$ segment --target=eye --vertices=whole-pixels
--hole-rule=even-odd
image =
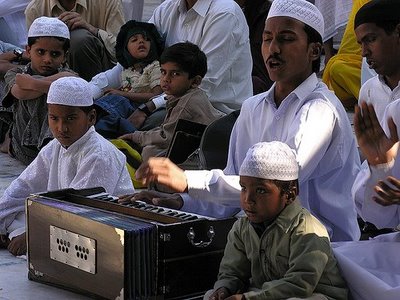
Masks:
[[[174,77],[180,76],[180,73],[175,71],[171,73],[171,76]]]
[[[52,51],[51,54],[52,57],[55,58],[60,57],[61,56],[61,52],[57,51]]]
[[[67,121],[72,121],[76,119],[74,116],[69,116],[68,118],[67,116]]]
[[[268,192],[265,188],[260,188],[260,187],[256,189],[256,193],[260,194],[264,194]]]
[[[38,49],[37,52],[39,55],[44,55],[45,51],[42,49]]]
[[[166,71],[161,69],[161,71],[160,69],[161,75],[165,76],[166,75]]]

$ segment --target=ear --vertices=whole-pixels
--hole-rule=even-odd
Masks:
[[[286,205],[288,205],[292,203],[296,198],[298,193],[297,192],[297,188],[296,186],[292,186],[288,192],[287,191],[286,198]]]
[[[30,50],[31,52],[31,47],[28,45],[26,45],[25,49],[27,57],[30,59],[31,57]]]
[[[191,87],[194,88],[198,87],[201,84],[202,78],[200,75],[196,75],[193,79],[192,77],[192,82]]]
[[[319,59],[321,55],[322,47],[323,46],[319,43],[312,43],[310,44],[311,50],[311,58],[313,61]]]
[[[92,125],[94,125],[96,122],[96,111],[97,110],[93,109],[88,113],[89,124]]]

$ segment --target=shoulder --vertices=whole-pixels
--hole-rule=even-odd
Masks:
[[[226,0],[210,0],[210,8],[209,13],[221,14],[222,13],[227,13],[235,15],[243,14],[241,9],[238,4],[234,1]]]
[[[93,131],[90,137],[86,143],[86,145],[91,145],[87,149],[87,153],[88,157],[90,157],[99,161],[102,161],[108,165],[117,163],[120,164],[125,163],[125,158],[124,154],[120,151],[109,141],[103,137],[95,131]]]
[[[361,86],[360,91],[360,100],[363,101],[367,99],[361,99],[361,97],[365,97],[369,90],[374,89],[381,87],[381,84],[379,79],[379,75],[375,75],[375,76],[369,79]]]
[[[160,68],[160,64],[158,60],[156,60],[151,63],[149,63],[145,68],[144,66],[143,73],[148,72],[161,71],[159,70]]]
[[[49,6],[50,5],[50,1],[48,0],[31,0],[26,7],[26,12],[30,11],[31,10],[38,10],[42,7],[47,6],[45,5]]]
[[[325,226],[315,217],[305,208],[301,208],[299,212],[299,225],[296,229],[297,232],[300,232],[305,235],[306,234],[315,233],[317,236],[322,237],[329,237],[328,233]]]

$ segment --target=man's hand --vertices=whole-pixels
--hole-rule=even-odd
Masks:
[[[389,176],[388,178],[387,176],[387,181],[378,181],[378,185],[374,187],[374,189],[377,194],[377,196],[373,197],[373,200],[380,204],[384,206],[395,205],[399,205],[400,203],[400,180],[397,179],[391,176]]]
[[[24,233],[20,235],[13,238],[10,242],[7,249],[11,253],[15,256],[23,255],[26,254],[27,249],[26,238],[26,233]]]
[[[183,201],[179,194],[171,194],[154,191],[143,191],[130,195],[120,196],[118,202],[124,204],[128,203],[132,203],[136,201],[142,201],[153,205],[165,207],[174,209],[178,210],[182,208],[183,204]]]
[[[65,23],[68,27],[70,31],[72,31],[79,28],[83,28],[89,30],[93,35],[97,36],[98,30],[99,29],[95,27],[90,24],[84,20],[80,14],[75,12],[66,11],[61,14],[58,18]]]
[[[392,118],[388,120],[390,134],[390,138],[387,137],[380,124],[377,118],[373,105],[362,102],[361,107],[355,106],[354,125],[355,133],[360,148],[370,165],[375,165],[390,162],[397,154],[397,143],[399,139],[397,134],[397,130]]]
[[[187,179],[184,171],[177,166],[167,158],[152,157],[146,162],[142,163],[140,167],[136,170],[136,178],[142,181],[143,184],[148,186],[154,184],[159,184],[164,186],[168,189],[175,192],[180,193],[187,192],[188,185],[187,184]]]
[[[147,117],[146,113],[138,109],[136,109],[128,118],[128,120],[135,128],[140,129],[143,125]]]
[[[229,290],[228,289],[224,287],[221,287],[216,290],[210,295],[209,300],[219,300],[228,299],[228,298],[231,294]]]

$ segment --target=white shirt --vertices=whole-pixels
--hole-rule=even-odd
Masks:
[[[313,74],[284,99],[281,105],[277,108],[274,101],[274,91],[275,85],[267,92],[255,96],[249,99],[243,104],[241,112],[235,124],[231,135],[227,166],[222,174],[221,170],[203,171],[202,177],[195,171],[186,171],[190,199],[185,198],[184,210],[195,209],[199,199],[230,206],[239,207],[240,188],[238,182],[239,169],[248,149],[257,142],[266,141],[279,141],[287,143],[291,148],[295,150],[300,168],[299,177],[301,203],[317,217],[326,227],[333,241],[348,240],[358,240],[360,235],[355,207],[350,191],[356,175],[359,170],[359,156],[349,121],[341,103],[337,97]],[[229,176],[223,174],[236,174]]]
[[[369,166],[367,161],[363,162],[361,169],[355,180],[352,190],[353,195],[359,215],[366,221],[372,223],[379,228],[392,228],[397,227],[400,223],[400,205],[383,206],[375,202],[372,197],[376,196],[374,188],[379,180],[384,180],[389,176],[393,176],[398,179],[400,179],[400,153],[398,152],[395,160],[388,163],[374,166]],[[387,136],[390,136],[387,122],[383,122],[382,120],[388,120],[389,117],[392,117],[397,127],[398,135],[400,132],[400,118],[399,114],[400,106],[400,99],[388,104],[382,118],[379,120]],[[398,91],[399,86],[395,87]]]
[[[116,147],[97,133],[92,126],[82,137],[66,149],[55,138],[41,150],[36,158],[6,190],[0,200],[0,234],[10,233],[10,238],[17,235],[11,231],[16,231],[20,234],[25,231],[24,226],[20,221],[25,208],[25,200],[30,194],[54,190],[69,188],[77,189],[95,187],[102,187],[111,195],[131,194],[135,191],[129,174],[126,168],[126,157]],[[13,224],[14,220],[20,225]]]
[[[156,8],[149,22],[154,23],[160,33],[165,39],[165,46],[167,47],[179,42],[189,41],[197,45],[207,55],[208,70],[200,86],[207,94],[214,107],[227,113],[240,108],[243,101],[252,95],[252,82],[251,78],[252,62],[249,40],[249,30],[243,13],[239,6],[232,0],[198,0],[190,10],[186,10],[186,0],[167,0]]]

